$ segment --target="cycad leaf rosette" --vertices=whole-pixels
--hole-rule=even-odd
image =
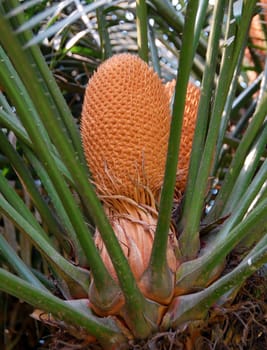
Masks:
[[[128,260],[133,273],[140,288],[147,298],[150,298],[140,282],[141,278],[149,263],[158,216],[157,205],[163,181],[165,168],[171,116],[170,105],[170,98],[174,89],[174,82],[165,86],[156,73],[144,62],[136,56],[128,54],[118,54],[101,64],[90,80],[85,93],[82,113],[81,128],[82,141],[87,162],[98,194],[103,201],[105,210],[124,253]],[[188,96],[189,104],[185,111],[185,118],[182,135],[181,156],[177,171],[177,187],[180,194],[184,191],[194,130],[199,94],[198,88],[190,84],[188,90]],[[167,258],[169,268],[174,278],[179,262],[176,253],[178,246],[175,229],[170,225],[168,241]],[[116,274],[100,234],[96,228],[95,241],[104,262],[112,277],[117,280]],[[99,306],[91,305],[100,314]],[[183,138],[188,141],[187,145],[183,144]],[[115,306],[114,313],[118,312]]]

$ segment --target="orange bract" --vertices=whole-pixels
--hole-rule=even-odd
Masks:
[[[99,193],[107,195],[124,195],[140,201],[138,193],[143,191],[144,187],[155,193],[160,189],[163,180],[170,121],[170,111],[168,95],[163,84],[155,72],[144,62],[138,57],[128,54],[120,54],[112,57],[101,65],[91,79],[86,90],[82,112],[81,133],[86,158],[95,183]]]
[[[148,206],[137,206],[136,203],[127,202],[125,199],[116,204],[121,206],[120,212],[115,208],[106,205],[105,208],[106,213],[109,218],[123,251],[129,262],[136,281],[139,281],[143,273],[148,266],[152,248],[157,221],[157,212],[151,207],[148,211]],[[100,233],[96,229],[95,241],[96,245],[100,251],[101,256],[114,280],[117,280],[117,276],[102,240]],[[175,255],[175,250],[178,244],[173,232],[170,230],[169,235],[167,255],[168,266],[169,266],[172,272],[175,272],[178,264]]]

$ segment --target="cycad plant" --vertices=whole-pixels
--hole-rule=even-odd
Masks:
[[[211,4],[208,0],[131,2],[98,0],[94,2],[64,1],[11,1],[0,2],[0,63],[1,187],[0,281],[3,315],[4,344],[9,349],[16,347],[7,336],[9,319],[13,315],[4,304],[7,293],[32,306],[32,317],[51,326],[50,333],[54,335],[52,348],[117,349],[226,349],[266,347],[266,273],[263,265],[267,263],[267,199],[266,126],[267,100],[266,87],[267,67],[264,63],[264,47],[258,47],[249,30],[252,18],[261,10],[254,0],[218,0]],[[246,311],[247,323],[231,324],[231,313],[238,315],[239,307]],[[249,303],[255,306],[253,310],[242,303],[244,282],[250,292]],[[249,288],[248,278],[253,275],[256,282]],[[261,34],[264,39],[264,20]]]

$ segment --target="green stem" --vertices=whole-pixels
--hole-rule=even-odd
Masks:
[[[201,37],[201,33],[206,17],[207,12],[207,8],[209,4],[209,0],[200,0],[199,3],[198,10],[196,18],[195,31],[193,46],[194,47],[194,51],[196,51],[199,44],[199,38]]]
[[[267,92],[262,98],[258,105],[251,122],[248,127],[245,134],[238,147],[236,151],[235,156],[232,161],[223,183],[222,187],[216,199],[214,206],[207,217],[205,222],[212,222],[215,218],[219,218],[225,210],[229,205],[228,201],[231,194],[236,183],[236,181],[244,164],[245,159],[252,144],[255,139],[257,134],[262,127],[266,115],[267,107]]]
[[[225,1],[217,1],[214,10],[212,25],[209,39],[206,59],[206,63],[203,77],[201,99],[200,98],[198,113],[196,127],[193,141],[189,172],[185,194],[183,213],[180,224],[182,230],[190,219],[190,215],[194,215],[195,210],[190,208],[196,205],[192,200],[194,193],[194,187],[198,174],[201,158],[203,152],[208,125],[210,110],[210,102],[212,99],[213,91],[213,87],[215,83],[217,60],[219,49],[219,43],[221,36],[221,28],[224,11]],[[186,256],[190,255],[193,247],[191,247],[192,244],[197,245],[194,243],[197,238],[195,233],[186,236],[182,235],[180,240],[181,248]]]
[[[7,242],[1,234],[0,235],[0,254],[12,268],[21,278],[30,283],[34,286],[38,288],[46,290],[44,286],[39,280],[32,272],[24,262],[17,254],[14,250]]]
[[[26,188],[34,204],[38,210],[43,220],[46,224],[50,232],[52,232],[58,239],[62,241],[62,228],[58,224],[43,199],[35,184],[30,172],[11,144],[8,141],[4,134],[0,129],[0,148],[2,151],[8,158],[11,164],[17,173],[22,183]]]
[[[259,166],[259,163],[263,155],[266,148],[267,132],[267,123],[266,121],[264,126],[263,124],[262,131],[259,138],[257,138],[247,156],[244,162],[244,165],[241,170],[235,182],[234,186],[232,190],[222,213],[223,216],[235,211],[235,209],[238,205],[238,203],[242,197],[243,190],[247,188]]]
[[[171,215],[173,202],[173,198],[176,180],[176,173],[178,158],[181,131],[183,119],[183,114],[185,106],[185,100],[188,82],[194,54],[193,47],[187,43],[193,41],[195,22],[198,6],[198,1],[193,0],[188,3],[187,16],[184,29],[182,46],[174,100],[173,107],[173,115],[171,125],[165,174],[163,186],[160,203],[159,215],[149,267],[152,271],[153,285],[160,287],[162,284],[162,278],[166,275],[167,263],[166,254]]]
[[[136,0],[136,12],[137,32],[137,37],[138,51],[139,55],[144,61],[148,63],[148,30],[147,25],[148,27],[147,18],[147,8],[146,1],[144,0]]]
[[[155,36],[154,31],[152,26],[148,25],[148,37],[150,50],[151,56],[152,65],[154,70],[158,75],[160,78],[161,76],[161,71],[160,64],[159,60],[157,47],[155,41]]]
[[[240,142],[240,137],[242,137],[244,131],[248,125],[251,117],[252,117],[255,111],[257,104],[256,100],[253,100],[248,107],[241,116],[241,117],[238,121],[233,131],[229,133],[228,134],[229,137],[238,141],[238,145]],[[226,133],[225,138],[227,138],[227,134]],[[235,146],[234,148],[236,149],[237,147]]]
[[[218,302],[220,297],[229,294],[233,289],[241,286],[244,281],[254,273],[258,269],[267,262],[267,233],[249,255],[232,271],[215,282],[209,287],[198,293],[190,294],[175,298],[172,304],[170,305],[169,310],[164,317],[162,324],[163,328],[166,329],[177,327],[187,322],[188,321],[204,319],[211,306]]]
[[[267,231],[266,213],[267,207],[267,199],[261,201],[253,211],[249,213],[247,217],[233,228],[222,230],[215,239],[208,243],[202,256],[197,259],[183,263],[177,273],[177,288],[181,290],[188,290],[188,291],[201,288],[205,288],[221,269],[224,265],[226,257],[238,243],[248,238],[250,234],[253,234],[253,239],[249,240],[255,242]]]
[[[235,225],[241,221],[249,209],[264,184],[265,184],[267,176],[267,158],[264,162],[258,171],[250,185],[245,191],[242,196],[237,203],[235,210],[224,226],[221,232],[221,235],[225,234],[226,239],[228,231],[232,229]]]
[[[83,289],[83,293],[87,293],[89,286],[89,276],[88,272],[73,265],[64,258],[54,249],[45,233],[39,225],[30,211],[16,193],[10,189],[0,172],[0,187],[4,197],[0,197],[0,211],[4,213],[18,228],[28,236],[32,243],[47,259],[61,278],[69,282],[70,290],[76,291],[78,286]]]
[[[235,71],[233,76],[228,95],[222,115],[222,118],[218,137],[217,142],[213,165],[212,164],[211,176],[215,176],[219,167],[221,155],[222,154],[224,138],[228,127],[234,98],[236,91],[238,83],[238,79],[240,72],[240,68],[243,61],[243,55],[245,47],[246,46],[243,46],[242,51],[239,57]]]
[[[182,265],[177,273],[177,287],[183,290],[189,288],[193,289],[192,280],[195,288],[205,287],[214,274],[223,263],[225,257],[232,249],[234,245],[247,236],[249,232],[253,232],[253,235],[256,241],[257,234],[266,231],[266,219],[265,221],[267,200],[259,198],[256,204],[255,200],[259,195],[264,196],[264,190],[262,190],[266,182],[267,172],[267,160],[265,160],[252,182],[236,206],[236,209],[220,231],[215,236],[211,235],[208,242],[206,242],[206,246],[203,250],[200,258],[187,262]]]
[[[1,109],[0,110],[0,121],[2,126],[14,132],[15,135],[26,144],[29,146],[32,146],[32,144],[25,130],[22,126],[20,122],[14,114],[10,114],[5,111]],[[1,104],[1,99],[0,102]]]
[[[231,112],[231,116],[234,117],[242,107],[246,106],[249,101],[251,101],[252,96],[257,92],[261,83],[262,78],[262,74],[260,74],[249,86],[240,93],[233,103],[232,109]]]
[[[10,205],[14,208],[16,208],[16,211],[26,220],[30,222],[32,222],[32,226],[38,231],[40,227],[38,223],[32,213],[22,200],[17,193],[9,184],[7,180],[2,173],[1,171],[0,173],[0,183],[1,195],[7,199]],[[45,231],[41,230],[40,234],[48,243],[50,240]]]
[[[0,121],[3,126],[8,129],[14,132],[14,133],[20,141],[32,150],[35,149],[26,131],[23,127],[20,121],[17,117],[12,111],[5,98],[1,92],[0,94],[0,102],[4,108],[4,109],[0,109]],[[54,149],[50,149],[51,153],[53,156],[55,162],[60,171],[65,177],[70,185],[76,188],[72,177],[70,173],[66,168],[62,161],[56,153]],[[27,109],[28,108],[34,113],[31,105],[27,105]],[[25,87],[17,86],[20,91]],[[17,89],[13,86],[12,86],[15,91]],[[26,104],[27,97],[24,99]],[[7,109],[7,111],[3,110]]]
[[[110,319],[100,319],[95,316],[88,310],[81,311],[70,304],[63,301],[49,293],[41,289],[35,287],[6,271],[0,268],[0,290],[1,290],[27,302],[35,307],[53,315],[59,322],[63,320],[75,326],[78,326],[84,329],[91,335],[96,337],[102,344],[109,344],[123,342],[124,338],[113,321]]]
[[[34,122],[38,128],[38,132],[44,140],[46,146],[49,151],[52,151],[52,145],[46,130],[40,122],[40,120],[37,111],[34,106],[31,99],[17,73],[6,54],[2,47],[0,45],[0,55],[1,59],[0,64],[1,68],[0,73],[1,82],[4,86],[5,92],[9,97],[13,105],[17,106],[17,105],[31,113],[31,118]],[[9,112],[10,117],[14,120],[15,124],[17,124],[16,119],[18,119]],[[1,16],[0,19],[1,22]]]
[[[84,253],[82,248],[80,244],[72,224],[67,214],[61,199],[56,190],[47,172],[40,161],[36,157],[33,152],[29,148],[22,144],[22,147],[24,154],[36,172],[42,184],[48,195],[52,205],[52,207],[55,211],[58,222],[59,221],[62,228],[61,231],[61,240],[63,236],[65,240],[66,239],[70,239],[75,253],[75,258],[82,267],[88,265],[84,258]]]
[[[105,14],[102,8],[98,8],[96,11],[98,27],[98,34],[99,32],[101,46],[102,60],[106,60],[108,58],[112,56],[112,47],[110,41],[109,34],[107,28],[107,22],[105,16]]]
[[[177,11],[175,9],[172,5],[170,1],[155,0],[151,0],[152,4],[156,7],[158,13],[160,13],[162,18],[178,33],[182,33],[184,28],[185,23],[183,15]],[[200,38],[198,41],[197,37],[193,37],[191,43],[193,43],[193,49],[194,51],[196,47],[196,43],[198,43],[198,48],[199,52],[202,57],[205,57],[206,52],[207,48],[206,46],[206,42]],[[196,26],[195,29],[197,29]]]
[[[81,145],[80,138],[77,127],[74,122],[74,120],[60,90],[56,82],[48,68],[40,51],[40,49],[35,46],[29,48],[30,49],[34,59],[36,66],[35,70],[38,70],[40,72],[47,89],[51,96],[57,108],[57,110],[60,116],[59,117],[64,123],[64,125],[68,133],[68,137],[72,142],[75,152],[75,153],[79,160],[81,165],[86,169],[84,156]]]
[[[213,163],[213,157],[219,133],[221,119],[228,93],[239,56],[245,41],[248,28],[255,5],[256,0],[252,0],[244,5],[242,20],[236,30],[235,42],[231,42],[232,36],[229,39],[227,35],[226,46],[223,56],[222,63],[215,98],[212,110],[211,119],[205,145],[200,164],[200,166],[194,187],[191,203],[195,203],[189,210],[187,218],[191,218],[184,223],[185,224],[181,239],[181,244],[183,253],[187,258],[191,258],[195,257],[199,249],[199,241],[198,237],[199,225],[202,213],[204,201],[208,184],[211,167]],[[230,2],[230,14],[232,11],[232,5]],[[230,25],[228,29],[232,30]],[[190,251],[188,250],[188,246],[190,247]],[[229,21],[230,24],[231,15]]]

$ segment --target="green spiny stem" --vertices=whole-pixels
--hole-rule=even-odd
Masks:
[[[85,162],[78,131],[78,127],[75,125],[74,120],[60,90],[59,89],[52,75],[52,74],[48,68],[40,51],[38,47],[33,46],[30,49],[34,58],[34,61],[37,66],[36,66],[35,70],[39,70],[46,84],[46,87],[51,95],[52,99],[53,99],[58,111],[59,111],[60,117],[63,121],[70,138],[74,147],[75,153],[79,160],[81,165],[86,169]]]
[[[259,242],[258,241],[261,236],[262,231],[264,231],[264,229],[266,233],[266,219],[262,226],[261,225],[261,230],[259,230],[252,235],[248,235],[240,242],[240,246],[249,249],[255,245],[255,242]],[[253,210],[261,205],[267,198],[267,181],[262,187],[259,192],[253,203]]]
[[[21,142],[31,149],[34,148],[32,143],[26,131],[17,117],[13,112],[10,107],[2,93],[0,93],[0,102],[5,109],[6,110],[0,109],[0,120],[1,124],[9,130],[13,131],[14,133]],[[54,158],[54,160],[61,172],[67,180],[69,184],[75,188],[75,185],[72,177],[70,173],[66,168],[62,161],[56,152],[54,148],[51,152]],[[29,107],[31,110],[30,106]]]
[[[252,182],[236,207],[237,209],[223,226],[223,228],[206,243],[206,247],[200,258],[184,263],[180,268],[177,274],[177,287],[181,289],[192,288],[192,280],[194,283],[195,287],[203,287],[208,283],[214,272],[223,262],[226,256],[236,244],[246,237],[248,233],[254,230],[254,239],[266,229],[266,222],[265,218],[266,214],[266,207],[267,203],[264,198],[255,203],[255,198],[259,197],[260,192],[266,182],[267,168],[267,160],[265,160]],[[264,196],[264,191],[260,194]],[[247,216],[243,219],[246,214]]]
[[[217,171],[219,167],[220,161],[220,157],[222,153],[224,139],[230,119],[232,106],[236,92],[237,88],[240,71],[243,60],[243,56],[245,48],[245,45],[243,45],[242,51],[239,57],[235,71],[233,76],[228,95],[222,115],[222,118],[218,137],[217,142],[213,165],[212,164],[211,176],[216,176]]]
[[[177,288],[183,290],[190,290],[206,287],[218,272],[224,265],[225,258],[233,249],[236,245],[253,233],[254,241],[259,239],[266,233],[267,227],[266,217],[267,201],[266,199],[259,203],[259,205],[241,222],[232,229],[227,230],[227,237],[225,237],[225,229],[221,233],[217,233],[217,237],[209,241],[202,256],[197,259],[183,263],[177,273]]]
[[[189,172],[185,194],[183,213],[180,224],[182,230],[192,213],[191,207],[195,205],[192,201],[192,198],[194,194],[194,185],[196,181],[198,173],[201,158],[203,151],[208,126],[210,110],[210,101],[212,100],[213,88],[215,82],[215,78],[217,62],[217,58],[219,50],[219,43],[221,35],[221,28],[224,11],[225,1],[216,2],[211,29],[208,45],[206,60],[206,64],[203,77],[201,99],[200,98],[198,113],[196,127],[193,142],[192,149]],[[191,250],[191,242],[194,242],[195,238],[187,245],[189,240],[184,237],[181,240],[182,248],[186,256],[188,255]]]
[[[0,119],[1,125],[11,131],[13,131],[17,138],[26,146],[30,149],[34,150],[34,147],[27,133],[24,128],[23,128],[19,119],[17,119],[16,115],[8,113],[1,109],[0,110]],[[67,180],[69,184],[75,188],[75,185],[72,177],[70,173],[66,168],[62,161],[57,154],[53,151],[52,153],[54,160],[61,172]],[[1,102],[1,97],[0,99],[0,104]]]
[[[56,293],[57,286],[55,286],[54,282],[55,281],[51,280],[50,276],[47,276],[42,272],[38,269],[36,268],[32,268],[32,267],[30,268],[35,277],[45,286],[47,290],[54,294],[55,293]]]
[[[222,214],[222,215],[226,215],[226,213],[230,213],[234,211],[238,204],[237,204],[240,200],[242,196],[243,191],[248,187],[251,181],[259,166],[259,163],[263,155],[266,148],[267,132],[267,123],[266,121],[262,128],[262,131],[259,136],[254,143],[245,160],[244,165],[241,170],[238,177],[235,182],[235,184]]]
[[[199,44],[200,39],[201,35],[202,28],[205,21],[207,12],[207,8],[209,4],[209,0],[201,0],[199,1],[198,12],[196,18],[195,32],[193,45],[194,49],[194,51],[196,51]]]
[[[157,32],[157,39],[161,41],[164,46],[171,52],[172,52],[174,56],[179,57],[178,53],[181,49],[181,40],[180,36],[183,30],[184,29],[178,30],[178,27],[172,27],[176,30],[174,32],[170,31],[170,27],[169,16],[166,17],[166,22],[163,18],[164,12],[162,17],[158,17],[155,13],[155,19],[157,23],[162,29],[162,33],[168,33],[168,41],[162,36],[164,35]],[[193,62],[192,67],[192,71],[198,79],[201,79],[204,69],[204,59],[203,59],[205,51],[203,49],[203,55],[199,56],[195,56]],[[174,10],[174,14],[179,17],[179,13],[173,9],[170,11]],[[200,40],[200,46],[196,47],[199,49],[202,45],[202,40]],[[150,13],[154,14],[154,11],[151,7]],[[182,23],[184,23],[184,19],[182,17]],[[157,11],[161,11],[160,7]],[[172,44],[174,45],[175,49],[173,48]],[[206,44],[203,45],[206,47]],[[178,17],[177,20],[179,22]]]
[[[248,127],[245,134],[240,142],[235,155],[230,165],[229,170],[225,178],[221,189],[216,199],[214,206],[206,219],[206,223],[207,222],[213,221],[215,217],[217,218],[221,216],[224,211],[224,208],[228,206],[228,200],[232,192],[237,179],[242,168],[244,164],[245,159],[252,144],[257,134],[262,127],[266,115],[267,107],[267,94],[266,92],[262,99],[259,103],[253,117],[251,122]]]
[[[147,8],[146,1],[144,0],[137,0],[136,3],[136,11],[137,31],[137,37],[138,51],[140,58],[141,58],[146,62],[148,62],[148,30],[147,25],[148,27],[147,16]]]
[[[66,240],[65,244],[70,248],[70,243],[72,247],[75,253],[75,258],[81,266],[87,266],[88,264],[85,258],[83,250],[80,244],[72,224],[67,214],[61,199],[56,190],[50,178],[48,173],[41,163],[34,154],[29,148],[22,144],[23,153],[29,161],[32,166],[35,170],[40,180],[48,195],[51,202],[52,206],[55,211],[57,220],[60,224],[61,228],[61,239]],[[69,243],[66,241],[71,241]]]
[[[32,226],[38,231],[40,227],[38,223],[33,215],[29,209],[22,200],[17,193],[14,188],[13,188],[9,185],[8,181],[0,171],[0,183],[1,193],[8,201],[13,208],[16,208],[16,211],[26,220],[32,222]],[[40,230],[40,234],[45,241],[50,242],[50,240],[46,233],[42,230]]]
[[[263,185],[265,184],[267,176],[267,158],[261,166],[251,183],[240,198],[237,204],[236,210],[233,212],[228,220],[225,224],[222,230],[225,234],[227,238],[227,232],[232,229],[235,225],[241,221],[251,206],[253,202],[257,196]]]
[[[240,142],[240,139],[233,137],[231,134],[227,133],[226,134],[224,138],[224,142],[225,144],[230,146],[233,150],[236,150]],[[227,153],[224,151],[222,151],[222,155],[223,155]],[[222,156],[220,157],[223,158]]]
[[[242,91],[234,101],[232,107],[231,115],[234,116],[238,113],[238,111],[250,101],[254,93],[258,90],[261,83],[262,78],[262,74],[260,74],[247,88]]]
[[[179,33],[183,32],[184,26],[184,19],[182,15],[174,9],[171,3],[163,2],[159,0],[153,0],[152,3],[158,10],[158,12],[162,14],[163,18],[167,19],[170,25],[171,24]]]
[[[25,164],[20,157],[13,147],[8,141],[4,134],[0,129],[0,148],[2,151],[8,158],[11,164],[16,171],[21,180],[23,186],[25,186],[41,216],[50,231],[60,240],[62,240],[62,230],[47,206],[42,197],[36,186],[31,174]],[[63,247],[64,245],[64,241],[62,241]]]
[[[238,140],[238,145],[240,142],[240,140],[239,139],[243,132],[246,128],[249,123],[250,118],[252,117],[255,111],[257,104],[256,100],[253,100],[249,106],[241,117],[236,125],[236,126],[233,131],[229,134],[228,135],[233,138]],[[226,138],[227,136],[227,135],[225,136]]]
[[[1,111],[3,110],[8,113],[6,114],[12,115],[17,122],[20,123],[14,112],[11,107],[5,96],[2,92],[1,90],[0,93],[0,98],[1,108],[2,106]],[[23,128],[22,125],[21,127]]]
[[[176,57],[178,58],[180,56],[177,54],[177,50],[181,51],[181,44],[180,40],[175,37],[171,37],[170,40],[172,41],[172,43],[170,42],[164,37],[164,34],[159,34],[161,33],[157,34],[157,38],[167,49],[169,51]],[[172,44],[173,43],[175,47],[175,49],[172,45]],[[166,29],[167,31],[167,28]]]
[[[194,186],[192,199],[191,203],[195,204],[189,209],[188,218],[190,217],[190,220],[186,220],[183,233],[180,240],[183,254],[189,258],[191,257],[195,257],[198,251],[199,247],[198,237],[199,225],[202,213],[204,201],[208,184],[210,171],[213,161],[214,152],[220,128],[221,117],[223,112],[229,89],[240,53],[245,41],[247,32],[255,5],[256,0],[254,0],[244,5],[242,16],[242,20],[237,28],[236,35],[234,42],[229,41],[229,37],[226,41],[226,47],[223,56],[221,68],[214,103],[212,107],[211,119],[198,173]],[[188,251],[187,246],[190,246],[191,251]],[[230,6],[230,13],[232,12],[232,8]]]
[[[28,236],[31,241],[46,258],[53,267],[56,272],[66,280],[70,281],[74,290],[76,289],[75,284],[80,286],[84,289],[84,293],[86,293],[89,287],[89,276],[88,272],[75,266],[70,263],[59,254],[52,245],[45,233],[39,225],[33,215],[26,206],[14,190],[12,190],[4,179],[3,175],[0,173],[0,186],[3,197],[0,198],[0,211],[4,213],[10,220],[12,220],[17,227]],[[9,201],[14,204],[10,205]]]
[[[161,283],[163,276],[166,275],[167,265],[166,255],[168,236],[171,216],[176,177],[176,173],[178,158],[178,154],[183,117],[183,113],[185,105],[185,100],[188,82],[194,54],[193,47],[187,43],[193,41],[195,22],[198,6],[198,1],[188,1],[187,18],[185,24],[184,34],[178,73],[173,106],[173,115],[171,125],[165,173],[160,205],[158,222],[151,256],[149,266],[153,280],[151,284],[157,286]]]
[[[267,234],[264,236],[253,250],[233,271],[222,277],[215,282],[209,287],[198,293],[186,295],[175,298],[172,304],[170,305],[169,310],[164,317],[162,323],[163,329],[168,329],[171,327],[177,327],[188,321],[206,318],[205,317],[209,309],[209,308],[217,302],[235,288],[240,287],[244,281],[259,269],[264,264],[267,262]]]
[[[154,70],[158,75],[160,78],[161,76],[161,70],[160,65],[157,48],[155,41],[155,36],[154,31],[152,26],[148,25],[148,38],[150,50],[152,63]]]
[[[15,115],[11,115],[3,110],[1,108],[0,111],[0,121],[2,126],[14,132],[15,135],[26,144],[30,146],[32,145],[32,144],[25,130],[22,126],[20,122],[16,117]]]
[[[112,344],[122,342],[125,340],[123,335],[121,334],[114,321],[110,319],[100,319],[93,315],[89,310],[90,309],[82,311],[63,301],[49,293],[39,288],[34,287],[25,281],[0,268],[0,290],[1,290],[27,302],[35,307],[53,315],[55,319],[60,321],[63,320],[70,324],[83,328],[91,335],[97,338],[102,344]]]
[[[44,286],[39,280],[32,272],[29,268],[24,262],[17,254],[14,250],[8,243],[3,236],[3,235],[0,234],[0,256],[2,256],[12,269],[24,280],[30,283],[34,286],[38,288],[46,290]]]
[[[156,0],[151,0],[152,4],[156,7],[158,11],[168,24],[169,25],[174,28],[177,32],[178,33],[182,33],[184,28],[185,23],[184,22],[184,17],[177,11],[175,9],[170,2],[166,1]],[[197,36],[195,37],[194,37],[192,41],[195,45],[193,46],[196,46],[197,41],[198,43],[198,48],[199,52],[202,57],[205,57],[206,52],[207,48],[206,46],[206,42],[200,38],[201,39],[197,40]]]
[[[19,108],[27,110],[31,115],[32,123],[34,119],[34,121],[39,133],[45,141],[47,150],[52,151],[52,145],[47,132],[41,123],[36,108],[35,108],[31,99],[17,72],[12,65],[10,60],[1,46],[0,49],[0,55],[1,59],[0,63],[1,67],[0,74],[1,81],[4,87],[6,95],[7,93],[10,99],[11,97],[11,102],[17,107],[19,104]]]
[[[98,31],[100,38],[101,48],[102,56],[102,60],[104,60],[112,56],[112,46],[111,46],[109,34],[107,28],[107,23],[106,19],[105,14],[102,8],[96,10],[97,19],[98,27]]]
[[[58,155],[56,151],[51,153],[53,160],[56,165],[57,168],[61,173],[64,177],[64,178],[69,185],[70,186],[74,189],[76,190],[77,188],[71,173],[66,167],[59,155]],[[25,153],[27,151],[24,149],[28,149],[33,155],[34,149],[32,143],[30,148],[27,144],[26,146],[23,141],[23,145],[22,146],[24,150]]]

